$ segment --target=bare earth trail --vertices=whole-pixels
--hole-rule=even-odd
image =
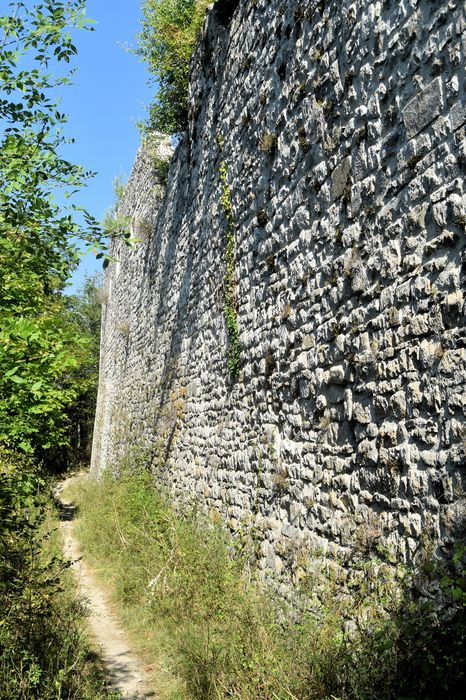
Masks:
[[[125,700],[143,700],[156,697],[154,692],[149,689],[147,682],[148,675],[144,670],[142,663],[134,654],[131,649],[124,633],[112,613],[103,591],[89,567],[83,562],[78,542],[74,534],[74,508],[73,504],[63,499],[62,492],[72,481],[76,477],[71,477],[60,484],[57,490],[57,496],[62,503],[63,513],[60,525],[63,539],[64,556],[72,562],[72,566],[78,585],[80,594],[88,605],[89,610],[88,623],[93,636],[99,647],[102,658],[109,674],[112,685],[119,691]]]

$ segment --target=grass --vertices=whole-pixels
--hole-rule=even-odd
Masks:
[[[278,138],[276,134],[272,132],[265,132],[261,137],[259,143],[259,149],[264,153],[271,159],[273,158],[277,150]]]
[[[129,478],[116,483],[108,479],[98,485],[82,480],[66,496],[75,500],[80,510],[77,532],[96,571],[111,589],[113,601],[118,605],[122,620],[146,659],[154,664],[154,676],[159,676],[162,669],[162,686],[156,689],[165,698],[223,697],[222,685],[229,686],[228,675],[248,677],[256,665],[257,655],[269,656],[265,620],[271,620],[272,610],[252,592],[248,583],[241,575],[241,558],[231,558],[226,535],[221,529],[209,526],[193,511],[179,518],[165,496],[155,489],[149,477]],[[259,681],[265,697],[273,697],[266,687],[272,684],[267,677]],[[238,649],[250,651],[249,661],[237,654]],[[269,665],[277,663],[270,658]]]
[[[153,666],[156,690],[161,700],[299,700],[419,698],[438,698],[438,688],[432,680],[436,671],[451,699],[456,698],[458,654],[449,666],[441,665],[444,654],[431,624],[428,611],[407,595],[405,586],[381,560],[363,561],[345,583],[335,562],[328,562],[309,576],[292,610],[253,579],[242,543],[235,543],[225,531],[194,509],[174,509],[168,493],[164,493],[149,474],[126,472],[117,482],[105,476],[101,482],[80,479],[66,495],[77,503],[80,515],[76,530],[84,551],[108,590],[121,619],[148,665]]]

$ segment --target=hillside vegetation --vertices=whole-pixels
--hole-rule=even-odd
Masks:
[[[61,556],[61,543],[56,533],[58,514],[51,501],[49,494],[50,484],[38,472],[37,465],[29,458],[21,458],[2,449],[0,454],[0,697],[6,700],[56,700],[61,697],[70,700],[101,700],[118,697],[109,689],[104,669],[85,632],[85,610],[75,591],[75,582]]]

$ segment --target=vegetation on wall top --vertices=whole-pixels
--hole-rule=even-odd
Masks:
[[[188,114],[188,96],[189,64],[204,18],[206,9],[213,0],[145,0],[142,7],[143,15],[142,30],[138,37],[138,47],[135,52],[147,63],[157,89],[155,100],[150,107],[149,118],[146,128],[172,135],[179,135],[186,129]]]

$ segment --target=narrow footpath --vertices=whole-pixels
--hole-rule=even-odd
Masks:
[[[108,670],[111,683],[121,694],[125,700],[144,700],[148,698],[156,699],[155,693],[149,689],[147,682],[148,675],[144,670],[142,663],[133,653],[123,631],[119,626],[112,613],[103,591],[90,569],[82,559],[78,542],[74,534],[74,517],[75,509],[73,504],[63,499],[62,492],[71,482],[74,477],[70,477],[62,483],[56,493],[62,504],[62,516],[60,526],[62,534],[65,557],[72,562],[72,568],[75,574],[80,594],[89,608],[88,623],[94,638],[99,647],[100,654]]]

